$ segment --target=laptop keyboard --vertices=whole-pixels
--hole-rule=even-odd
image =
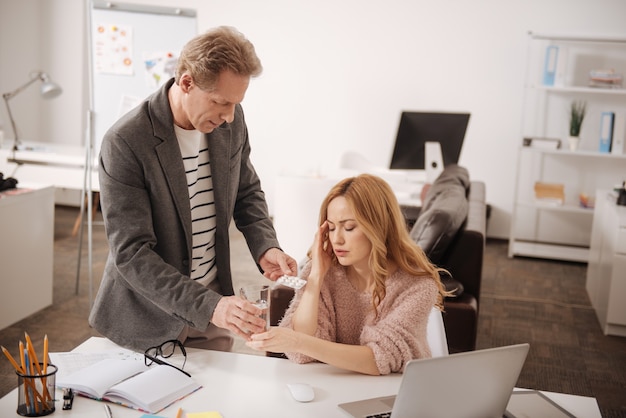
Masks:
[[[383,413],[375,414],[371,415],[367,415],[366,418],[390,418],[391,416],[391,412],[387,412]]]

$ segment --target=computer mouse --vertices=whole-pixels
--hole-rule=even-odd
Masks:
[[[288,383],[287,386],[292,396],[296,401],[303,402],[309,402],[313,400],[315,395],[313,388],[309,384],[303,383]]]

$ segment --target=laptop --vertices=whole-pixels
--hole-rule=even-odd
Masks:
[[[339,408],[354,418],[376,417],[409,418],[425,417],[432,418],[441,417],[450,418],[459,417],[502,418],[526,358],[529,348],[529,343],[520,344],[460,353],[436,358],[411,360],[406,364],[398,394],[393,396],[381,397],[339,404]]]

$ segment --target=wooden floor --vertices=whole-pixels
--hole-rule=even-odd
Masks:
[[[596,397],[603,417],[626,417],[626,338],[603,336],[585,290],[586,264],[507,257],[507,242],[499,240],[488,240],[484,262],[483,281],[479,319],[478,348],[485,348],[529,341],[531,348],[517,385],[522,387]],[[43,336],[48,334],[51,351],[68,351],[89,337],[98,334],[86,323],[90,305],[89,276],[87,266],[87,243],[84,239],[78,296],[75,292],[79,240],[71,234],[77,212],[75,208],[57,207],[55,220],[54,297],[53,305],[30,317],[0,331],[0,344],[17,356],[18,341],[24,340],[24,332],[28,332],[37,350],[41,351]],[[233,275],[236,285],[259,278],[259,273],[240,234],[235,230],[231,231]],[[92,294],[96,291],[108,250],[102,226],[94,225],[93,230],[93,273]],[[0,397],[15,387],[16,377],[6,359],[0,361]],[[247,351],[241,345],[237,345],[238,351]]]

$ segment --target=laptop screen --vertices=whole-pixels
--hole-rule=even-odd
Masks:
[[[529,348],[528,344],[513,345],[460,353],[440,357],[409,361],[405,368],[399,390],[391,408],[388,396],[338,404],[339,408],[352,417],[361,418],[391,412],[392,418],[417,417],[439,418],[462,417],[501,418],[503,414],[526,358]]]

